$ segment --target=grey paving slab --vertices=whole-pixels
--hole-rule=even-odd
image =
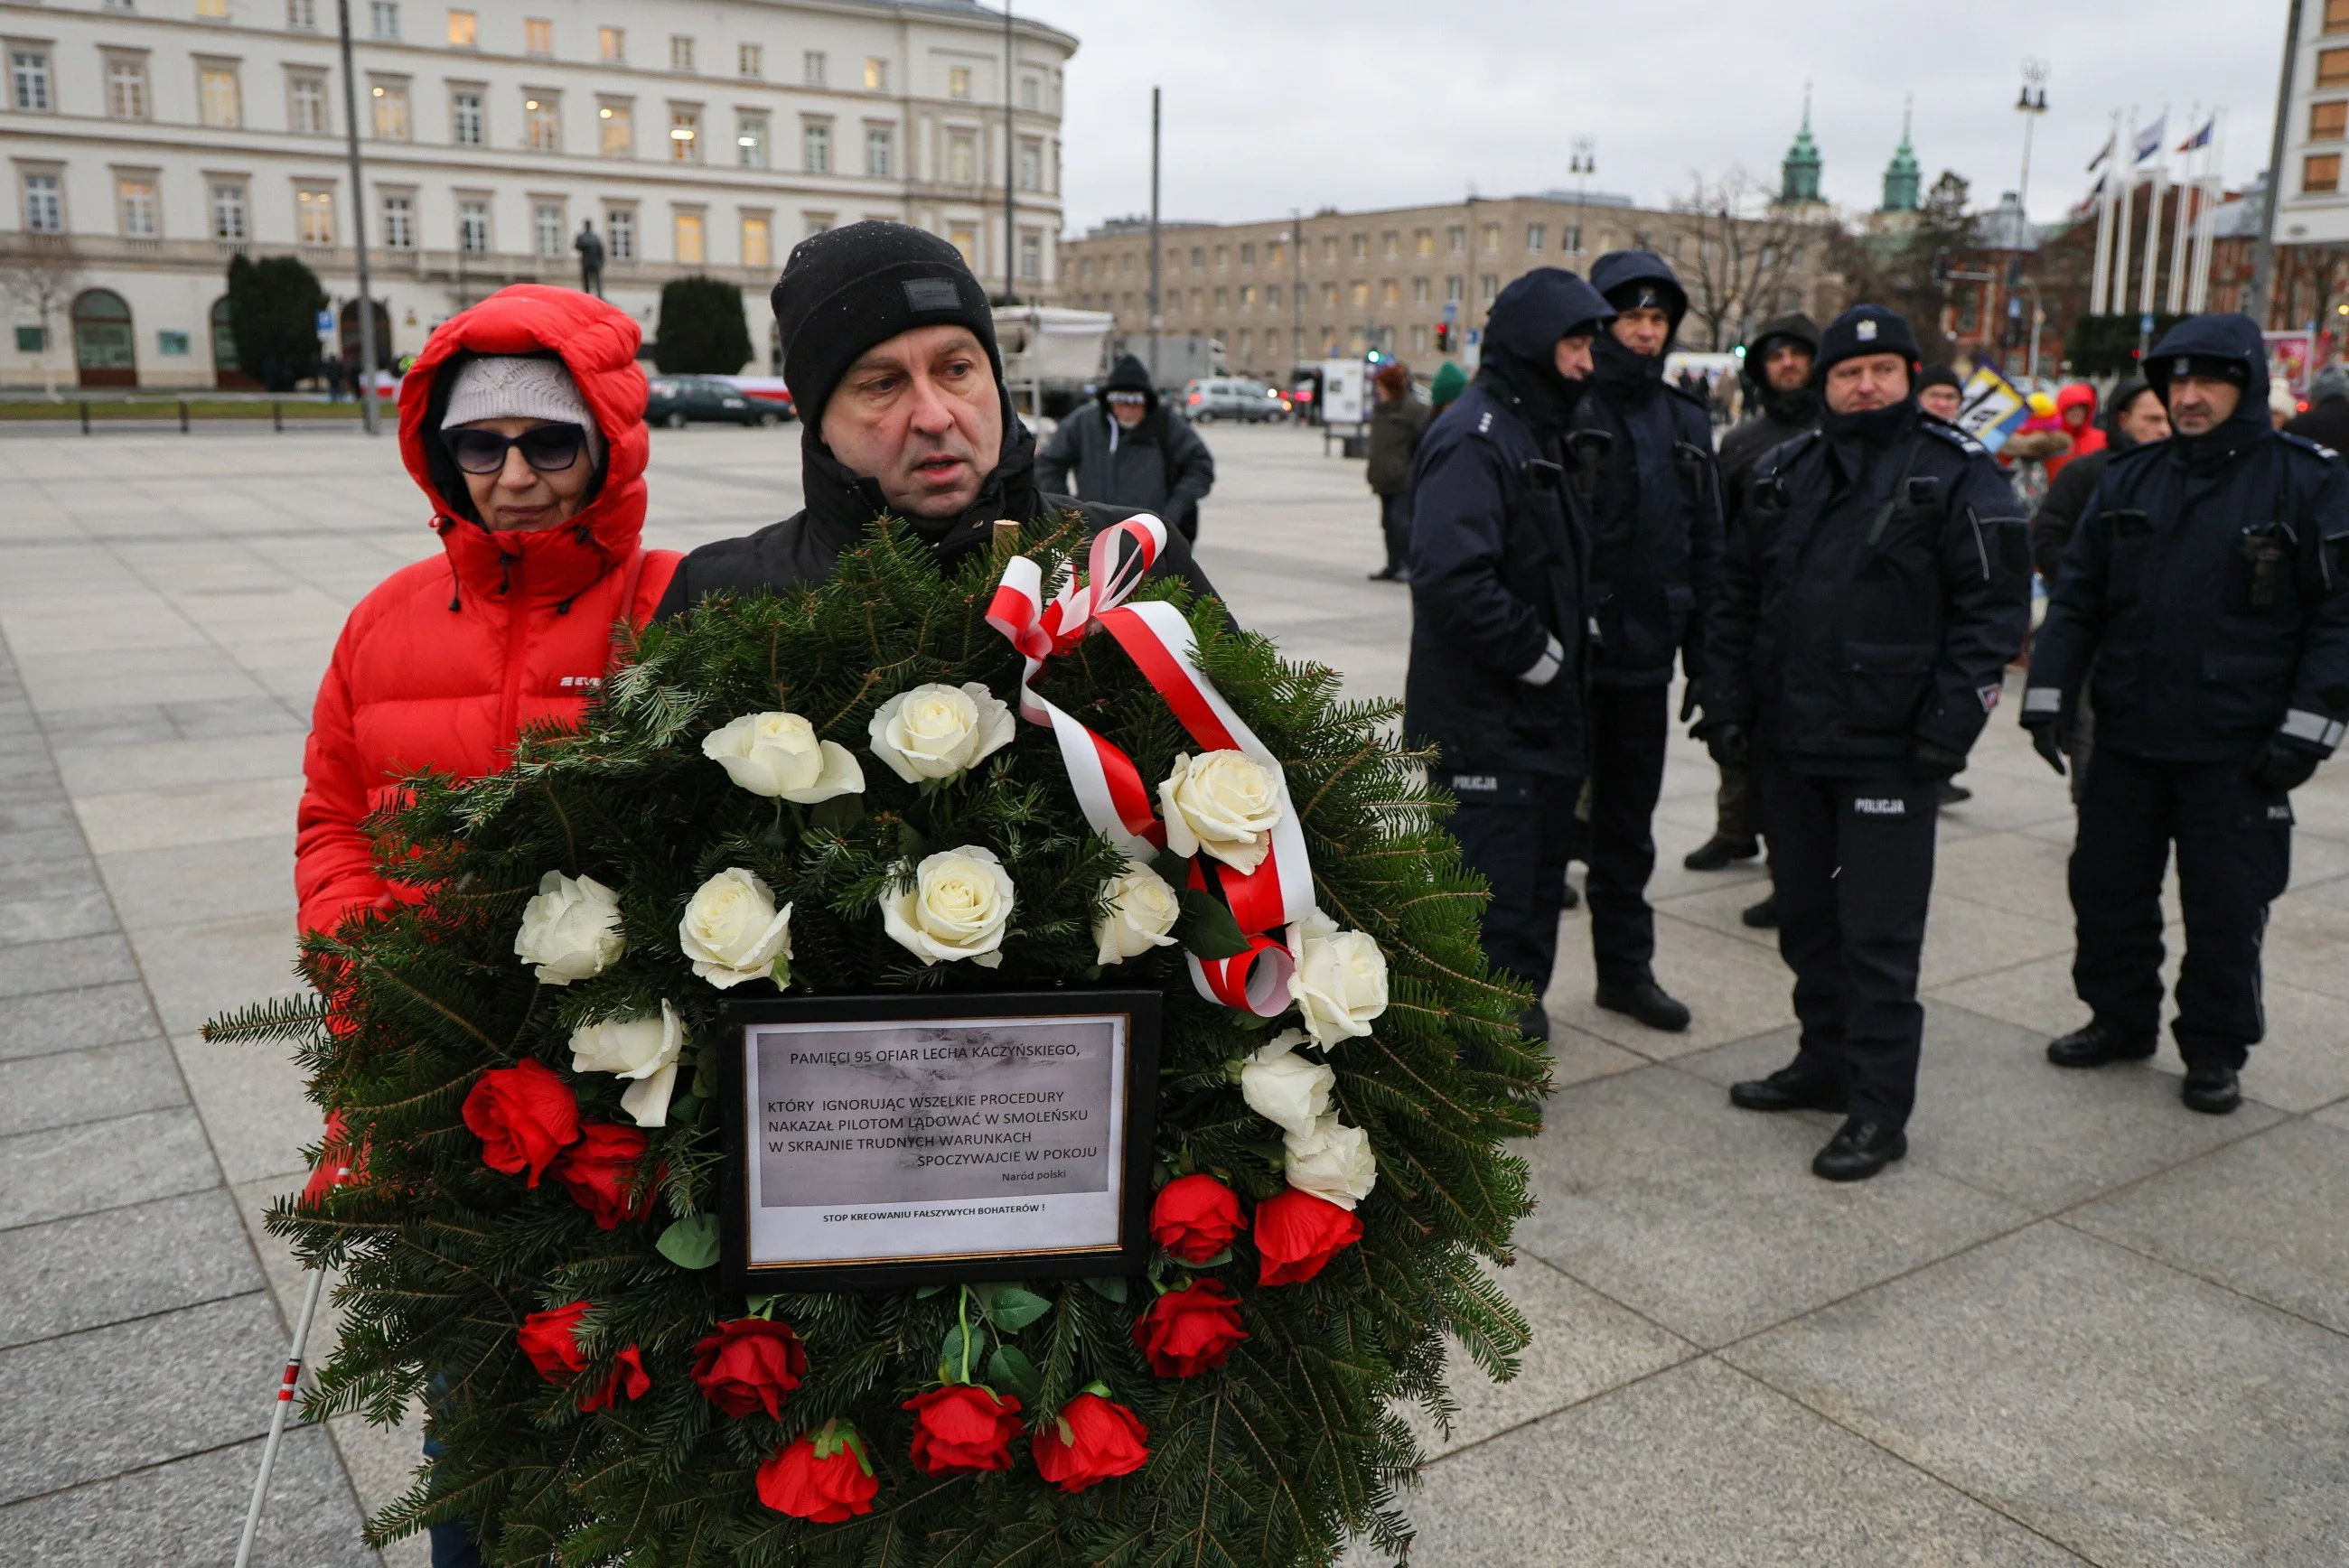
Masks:
[[[1540,1202],[1516,1232],[1521,1247],[1672,1331],[1706,1346],[1718,1346],[2023,1223],[2030,1216],[2018,1207],[1918,1164],[1899,1166],[1873,1181],[1840,1187],[1811,1176],[1808,1162],[1833,1128],[1822,1119],[1763,1116],[1733,1109],[1719,1088],[1676,1068],[1650,1068],[1587,1083],[1549,1102],[1543,1134],[1523,1149],[1533,1168]]]
[[[1693,1018],[1687,1031],[1674,1034],[1651,1029],[1625,1016],[1597,1007],[1595,1001],[1596,978],[1588,919],[1578,911],[1565,916],[1552,984],[1544,1001],[1552,1019],[1651,1060],[1668,1059],[1791,1023],[1791,981],[1775,952],[1659,913],[1656,975],[1661,984],[1689,1006]]]
[[[82,886],[82,879],[67,874],[58,879],[58,885],[43,896],[0,899],[0,946],[87,937],[114,931],[114,914],[103,888]]]
[[[0,1233],[0,1347],[56,1336],[254,1291],[263,1280],[230,1193],[213,1189]]]
[[[1708,1359],[1673,1369],[1445,1460],[1430,1470],[1409,1510],[1420,1529],[1413,1562],[1444,1565],[1506,1564],[1511,1568],[1609,1568],[1624,1564],[1882,1568],[1890,1563],[2014,1568],[2077,1564],[2079,1558],[1721,1363]]]
[[[213,1187],[220,1183],[220,1172],[197,1113],[191,1108],[150,1111],[0,1139],[0,1230]]]
[[[0,1010],[0,1060],[43,1055],[160,1035],[160,1028],[143,986],[132,981],[12,998]]]
[[[171,1050],[160,1041],[143,1041],[92,1047],[87,1050],[0,1062],[0,1137],[187,1104],[187,1097]]]
[[[18,944],[0,948],[0,999],[140,978],[129,947],[119,935],[110,931],[91,936]]]
[[[98,862],[122,924],[131,932],[214,919],[277,914],[291,922],[295,909],[293,840],[289,822],[266,836],[102,855]]]
[[[1724,1357],[1922,1469],[2100,1563],[2161,1563],[2188,1568],[2336,1563],[2349,1534],[2348,1338],[2061,1224],[2047,1222],[1950,1259],[1724,1351]]]
[[[283,913],[194,921],[176,925],[136,928],[129,934],[168,1031],[176,1036],[192,1034],[215,1014],[270,996],[299,994],[305,987],[292,967],[299,951],[292,913]]]

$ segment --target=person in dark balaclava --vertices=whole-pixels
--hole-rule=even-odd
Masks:
[[[1795,975],[1793,1003],[1802,1028],[1795,1060],[1769,1077],[1733,1085],[1732,1103],[1751,1110],[1833,1109],[1847,1119],[1811,1166],[1828,1181],[1861,1181],[1905,1154],[1923,1030],[1916,986],[1933,874],[1937,784],[1958,770],[2001,696],[2005,671],[2029,624],[2029,551],[2018,500],[1984,449],[1955,428],[1921,415],[1910,388],[1920,368],[1915,338],[1904,318],[1878,305],[1847,310],[1824,333],[1813,374],[1826,406],[1819,432],[1779,446],[1758,469],[1709,629],[1702,737],[1722,764],[1753,769],[1775,884],[1781,954]]]
[[[1045,491],[1081,495],[1085,500],[1136,508],[1155,514],[1195,544],[1198,504],[1211,490],[1216,474],[1212,454],[1192,426],[1166,410],[1141,359],[1130,354],[1119,357],[1093,406],[1075,409],[1061,425],[1036,461],[1037,482]]]
[[[1665,364],[1688,304],[1671,265],[1649,251],[1609,252],[1593,266],[1592,283],[1619,314],[1594,346],[1593,388],[1576,411],[1569,440],[1580,481],[1589,486],[1593,529],[1591,584],[1598,631],[1589,707],[1591,754],[1584,857],[1599,1006],[1666,1032],[1685,1029],[1690,1011],[1659,985],[1654,975],[1655,923],[1644,892],[1656,861],[1651,820],[1661,789],[1670,720],[1669,694],[1676,657],[1690,682],[1682,717],[1688,717],[1703,667],[1702,610],[1718,582],[1724,523],[1708,406],[1665,378]]]
[[[1554,967],[1573,811],[1588,761],[1583,703],[1588,652],[1587,529],[1580,495],[1566,473],[1564,440],[1591,367],[1592,344],[1614,313],[1599,294],[1570,271],[1540,267],[1514,281],[1497,296],[1485,329],[1480,369],[1465,392],[1433,419],[1412,466],[1411,585],[1414,609],[1405,693],[1405,734],[1438,752],[1430,778],[1459,801],[1445,824],[1460,842],[1464,861],[1485,877],[1493,892],[1481,921],[1487,961],[1534,994],[1520,1026],[1528,1037],[1547,1038],[1549,1024],[1541,1002]]]
[[[899,516],[926,539],[943,571],[988,546],[996,520],[1029,521],[1074,510],[1095,532],[1141,509],[1044,493],[1035,480],[1035,440],[1009,402],[987,293],[953,244],[909,225],[876,219],[810,236],[794,248],[771,297],[785,352],[785,377],[802,418],[803,511],[750,535],[704,545],[688,554],[672,579],[658,613],[676,614],[711,593],[779,593],[827,581],[837,556],[879,515]],[[1173,529],[1151,575],[1182,575],[1202,593],[1213,592],[1179,532]]]

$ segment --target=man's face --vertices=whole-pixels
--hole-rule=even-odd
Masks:
[[[2178,433],[2188,436],[2200,436],[2227,420],[2236,411],[2242,391],[2231,382],[2220,377],[2189,375],[2172,377],[2168,387],[2168,413],[2170,423]]]
[[[1763,371],[1765,384],[1775,391],[1788,392],[1799,389],[1808,380],[1814,357],[1810,350],[1800,344],[1782,341],[1772,346],[1763,358]]]
[[[1671,334],[1671,317],[1662,308],[1642,305],[1624,312],[1614,319],[1609,329],[1618,341],[1635,354],[1650,357],[1661,352]]]
[[[1954,421],[1963,401],[1959,388],[1938,383],[1919,391],[1918,401],[1924,411],[1945,421]]]
[[[1886,353],[1858,356],[1834,363],[1826,373],[1825,396],[1829,409],[1837,414],[1867,412],[1889,407],[1907,397],[1909,381],[1909,364],[1901,355]]]
[[[2138,393],[2115,418],[2116,428],[2127,438],[2140,444],[2166,438],[2172,433],[2168,413],[2158,397],[2148,388]]]
[[[1108,400],[1111,412],[1120,425],[1128,430],[1136,428],[1145,416],[1147,406],[1143,394],[1130,392],[1113,392],[1109,395]]]
[[[914,328],[871,348],[854,364],[825,404],[820,434],[835,457],[854,474],[873,479],[891,505],[912,516],[936,520],[954,518],[970,505],[999,459],[1003,437],[1003,409],[990,363],[975,334],[959,325]]]
[[[1592,352],[1593,335],[1584,334],[1562,337],[1555,346],[1554,361],[1558,376],[1568,380],[1580,380],[1590,375],[1594,363]]]

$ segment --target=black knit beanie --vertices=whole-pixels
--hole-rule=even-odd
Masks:
[[[1919,346],[1909,324],[1898,313],[1881,305],[1863,304],[1847,309],[1829,325],[1823,335],[1812,369],[1814,382],[1823,384],[1828,368],[1847,358],[1880,354],[1898,354],[1908,362],[1912,378],[1920,368]]]
[[[1938,386],[1946,387],[1962,393],[1964,385],[1951,366],[1938,363],[1928,366],[1916,377],[1915,389],[1920,392],[1928,387]]]
[[[1000,386],[1002,367],[987,294],[956,248],[944,239],[904,223],[872,219],[812,235],[794,247],[770,298],[785,348],[785,378],[798,412],[812,431],[820,428],[824,407],[837,383],[865,351],[907,330],[938,324],[968,326],[985,347]]]

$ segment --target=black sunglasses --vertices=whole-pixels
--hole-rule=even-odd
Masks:
[[[550,472],[568,470],[579,459],[586,447],[586,431],[575,422],[542,425],[511,437],[488,429],[465,426],[442,430],[442,441],[460,469],[477,475],[492,475],[503,469],[508,450],[519,447],[526,463],[534,470]]]

